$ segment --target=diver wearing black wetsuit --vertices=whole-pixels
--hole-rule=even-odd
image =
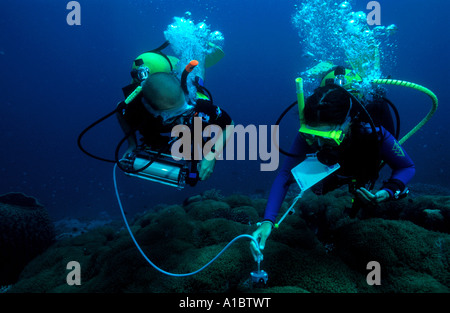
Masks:
[[[192,127],[194,117],[201,117],[203,130],[207,125],[217,125],[224,131],[227,125],[231,125],[232,121],[231,117],[223,109],[213,104],[208,98],[199,98],[192,107],[178,117],[178,119],[170,121],[170,123],[164,122],[162,116],[155,116],[149,112],[145,107],[142,100],[142,94],[133,100],[122,113],[122,115],[126,122],[142,135],[141,142],[153,149],[158,149],[168,145],[171,139],[171,133],[173,126],[181,124]],[[129,96],[129,90],[137,86],[133,86],[124,88],[125,97]]]

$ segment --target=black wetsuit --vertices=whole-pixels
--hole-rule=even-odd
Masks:
[[[202,130],[209,125],[217,125],[224,131],[226,126],[231,124],[232,120],[226,112],[217,106],[213,105],[210,100],[202,99],[198,99],[191,114],[187,114],[175,123],[168,125],[164,125],[161,117],[156,117],[146,110],[142,101],[142,95],[138,95],[133,101],[129,103],[125,109],[121,112],[123,117],[127,123],[132,129],[134,133],[138,132],[142,136],[140,139],[141,143],[153,149],[159,149],[167,146],[171,139],[171,132],[173,127],[178,124],[183,124],[191,127],[193,123],[193,117],[199,117],[202,119]],[[131,88],[124,88],[124,93],[127,97],[134,86],[130,86]]]

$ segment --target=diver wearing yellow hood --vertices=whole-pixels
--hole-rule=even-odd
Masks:
[[[232,119],[224,110],[213,104],[211,95],[203,85],[203,80],[196,76],[193,84],[197,89],[197,95],[196,100],[190,100],[187,93],[186,80],[189,72],[198,65],[198,61],[191,61],[183,73],[181,80],[175,76],[173,71],[179,61],[176,57],[164,55],[161,50],[167,46],[167,42],[159,48],[142,54],[134,60],[131,73],[133,83],[123,88],[125,97],[131,97],[125,108],[117,113],[118,120],[128,140],[128,148],[125,156],[132,154],[138,149],[150,149],[154,151],[168,151],[173,141],[170,135],[173,127],[181,124],[192,128],[194,116],[202,118],[203,129],[210,124],[217,125],[223,130],[213,149],[214,153],[220,153],[229,134],[225,132],[226,125],[233,125]],[[212,155],[202,159],[198,165],[198,179],[203,180],[208,179],[213,171],[216,159]],[[217,47],[216,52],[208,58],[208,65],[210,66],[218,62],[223,56],[223,51]],[[138,141],[135,132],[142,134],[142,144],[138,146]],[[191,185],[195,185],[197,180],[193,180]]]

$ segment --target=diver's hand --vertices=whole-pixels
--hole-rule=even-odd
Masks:
[[[199,170],[199,176],[200,180],[206,180],[210,177],[214,170],[216,159],[213,157],[204,157],[197,166],[198,172]]]
[[[267,221],[262,223],[259,227],[252,235],[256,240],[259,244],[258,248],[253,240],[250,243],[250,249],[253,256],[256,262],[259,260],[263,260],[263,255],[261,251],[265,248],[265,245],[266,241],[270,234],[272,229],[272,223]]]
[[[380,190],[374,194],[369,191],[365,188],[360,188],[356,190],[356,191],[359,197],[367,202],[378,203],[388,200],[390,196],[388,192],[385,190]]]

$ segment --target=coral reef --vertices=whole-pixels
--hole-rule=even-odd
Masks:
[[[335,253],[350,267],[364,272],[369,261],[375,260],[383,265],[383,277],[380,289],[387,292],[449,292],[450,281],[449,262],[449,252],[450,236],[441,233],[429,231],[408,221],[397,221],[374,218],[350,223],[340,228],[335,234],[337,247]]]
[[[77,218],[66,218],[59,220],[54,223],[56,235],[57,240],[78,236],[86,232],[95,228],[100,227],[112,223],[112,218],[104,211],[99,214],[98,218],[91,220],[85,220]]]
[[[269,275],[268,288],[253,289],[249,274],[257,268],[250,253],[248,240],[237,241],[209,267],[197,275],[181,278],[169,277],[153,269],[139,253],[125,229],[113,224],[93,229],[75,237],[60,240],[26,266],[19,279],[7,292],[146,292],[159,293],[240,292],[321,293],[450,292],[449,252],[450,234],[436,231],[428,218],[443,224],[448,223],[449,200],[444,196],[421,196],[362,210],[357,218],[351,219],[345,215],[345,208],[352,203],[350,195],[340,189],[320,197],[308,192],[296,207],[296,214],[289,216],[278,229],[274,229],[266,245],[262,267]],[[267,200],[238,194],[223,197],[215,189],[205,197],[199,196],[181,205],[158,206],[134,218],[130,223],[133,232],[142,249],[155,264],[170,272],[187,273],[198,269],[209,261],[232,239],[241,234],[251,234],[263,213]],[[81,264],[81,285],[70,286],[66,283],[67,263],[74,260]],[[366,267],[369,261],[378,261],[381,267],[381,285],[369,285],[366,280],[368,273]],[[291,203],[285,202],[282,211]]]
[[[39,204],[35,198],[29,197],[21,193],[9,193],[4,195],[0,196],[0,286],[4,285],[8,285],[16,282],[20,273],[29,261],[47,249],[53,242],[55,234],[53,224],[43,206]]]
[[[203,192],[202,197],[204,199],[211,199],[219,201],[222,201],[224,198],[224,196],[222,195],[220,190],[214,189],[210,189]]]

